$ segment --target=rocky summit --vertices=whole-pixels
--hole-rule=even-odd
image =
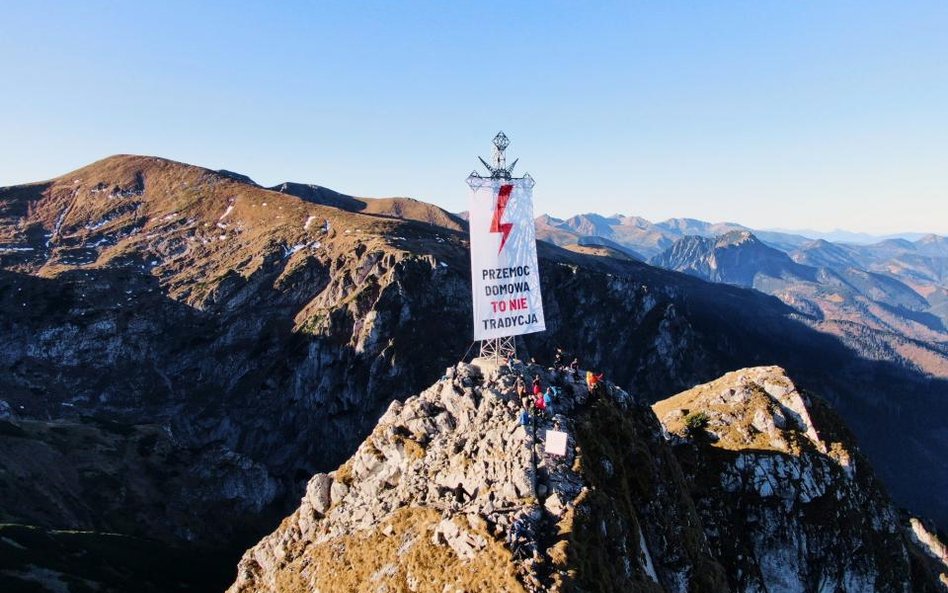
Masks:
[[[416,396],[392,404],[353,456],[335,471],[314,475],[297,510],[243,557],[230,593],[315,591],[420,592],[652,591],[657,592],[915,592],[948,590],[948,568],[941,543],[917,520],[898,514],[837,417],[818,398],[801,393],[778,366],[745,369],[660,402],[653,408],[615,385],[591,393],[580,375],[521,363],[478,359],[447,369],[442,379]],[[550,410],[526,419],[515,388],[516,376],[540,377],[541,385],[558,388]],[[553,431],[567,433],[565,456],[545,452]]]
[[[807,591],[904,591],[937,590],[921,574],[948,586],[948,560],[935,544],[923,544],[916,534],[921,523],[898,514],[840,418],[819,398],[800,391],[780,367],[759,367],[733,372],[653,405],[683,470],[711,548],[726,568],[734,590],[780,592]]]

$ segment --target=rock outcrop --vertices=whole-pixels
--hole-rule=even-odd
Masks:
[[[570,375],[519,363],[510,365],[479,359],[448,369],[443,378],[421,394],[393,403],[355,455],[333,472],[313,476],[297,511],[243,557],[231,593],[302,591],[520,591],[791,592],[938,591],[936,560],[918,556],[939,552],[937,538],[926,532],[912,539],[866,464],[820,405],[801,393],[778,368],[747,369],[682,395],[656,406],[668,420],[663,427],[648,406],[614,385],[596,397]],[[560,387],[551,413],[525,424],[518,420],[522,408],[513,387],[516,373],[539,374],[543,384]],[[565,457],[544,453],[552,429],[568,434]],[[700,428],[687,418],[704,413]]]
[[[403,403],[394,402],[356,454],[334,472],[313,477],[298,510],[273,533],[244,555],[232,593],[259,591],[582,591],[594,584],[610,591],[724,590],[723,571],[709,555],[674,462],[663,442],[660,428],[647,407],[616,386],[601,400],[593,401],[583,381],[518,363],[511,367],[478,358],[473,365],[462,364],[448,369],[443,380]],[[514,391],[515,373],[540,374],[543,385],[558,384],[561,390],[552,407],[552,414],[525,425],[519,421],[521,404]],[[565,457],[544,453],[545,434],[556,428],[569,435]]]
[[[663,424],[686,476],[708,540],[717,558],[727,567],[729,580],[736,591],[778,593],[836,591],[856,592],[937,590],[934,580],[948,578],[948,563],[937,564],[937,540],[905,536],[925,531],[918,519],[907,520],[897,512],[840,419],[820,399],[801,392],[780,367],[760,367],[733,372],[656,404],[653,408]],[[935,563],[918,558],[922,549],[935,557]]]

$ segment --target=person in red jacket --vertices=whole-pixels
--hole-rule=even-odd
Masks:
[[[542,394],[541,384],[539,375],[536,374],[533,380],[533,394],[534,396]]]
[[[592,391],[598,383],[603,380],[604,375],[603,373],[595,374],[591,371],[587,371],[586,376],[587,387]]]
[[[536,415],[541,417],[545,417],[547,409],[543,394],[541,393],[536,395],[534,402],[534,407]]]

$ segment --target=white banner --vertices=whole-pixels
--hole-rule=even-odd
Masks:
[[[532,333],[545,330],[536,248],[535,230],[532,203],[532,179],[515,179],[511,180],[471,177],[468,182],[472,189],[469,223],[470,229],[474,339],[481,340]]]

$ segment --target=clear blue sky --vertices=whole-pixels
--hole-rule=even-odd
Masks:
[[[7,3],[0,14],[0,186],[45,179],[114,153],[149,154],[247,174],[266,186],[286,180],[315,183],[360,196],[408,195],[457,211],[467,209],[465,179],[500,128],[512,138],[510,152],[536,179],[536,209],[560,216],[589,211],[635,214],[658,220],[678,215],[761,227],[948,232],[948,2],[790,2],[393,2],[127,3],[88,1]]]

